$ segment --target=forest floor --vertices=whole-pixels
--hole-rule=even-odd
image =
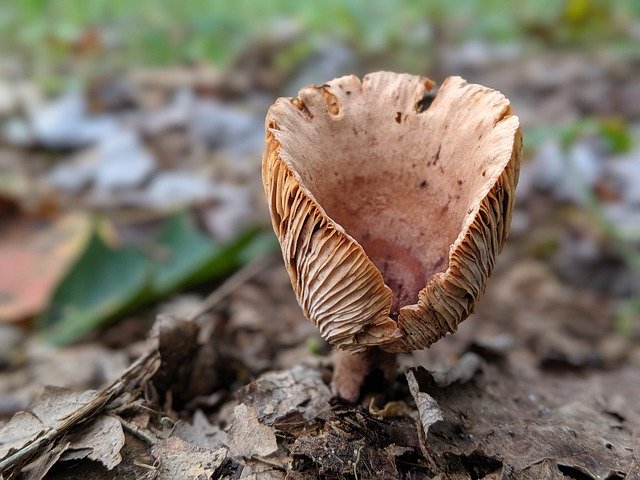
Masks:
[[[345,46],[329,45],[291,77],[276,79],[268,48],[250,48],[224,73],[205,66],[134,72],[124,77],[104,79],[83,91],[45,101],[34,89],[7,79],[0,86],[23,104],[0,104],[5,130],[0,152],[2,234],[0,246],[0,478],[47,479],[223,479],[546,479],[607,480],[640,479],[640,243],[640,61],[553,51],[514,62],[506,53],[475,44],[475,55],[449,55],[437,68],[501,90],[511,100],[525,132],[525,155],[511,235],[475,312],[458,330],[424,351],[400,355],[394,383],[372,374],[355,406],[332,397],[330,387],[333,364],[330,349],[302,314],[270,233],[259,173],[264,113],[277,94],[299,87],[310,77],[330,78],[347,69],[358,74],[376,67],[375,61],[361,65]],[[483,64],[473,61],[478,48],[489,50]],[[170,215],[178,203],[187,213]],[[180,261],[166,261],[166,250]]]

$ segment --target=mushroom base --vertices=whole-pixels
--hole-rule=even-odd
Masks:
[[[333,355],[334,365],[334,369],[332,381],[332,391],[334,395],[350,402],[355,403],[359,398],[361,394],[361,390],[365,382],[370,375],[377,371],[381,371],[384,378],[385,382],[394,382],[396,374],[396,354],[385,352],[377,348],[372,348],[364,352],[352,354],[347,352],[339,351],[335,351]]]

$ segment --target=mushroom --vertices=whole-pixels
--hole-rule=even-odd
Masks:
[[[407,352],[425,348],[457,328],[459,323],[469,316],[492,271],[496,258],[506,241],[512,215],[522,147],[518,118],[512,112],[508,100],[499,92],[453,76],[446,79],[434,95],[435,82],[425,77],[376,71],[361,79],[347,75],[322,85],[303,88],[296,99],[278,98],[266,116],[266,144],[261,171],[272,222],[296,296],[305,316],[315,324],[324,338],[338,350],[362,356],[343,359],[334,372],[334,391],[353,400],[365,375],[375,364],[371,352]]]

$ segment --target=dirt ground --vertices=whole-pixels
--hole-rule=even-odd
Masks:
[[[525,240],[513,238],[474,316],[463,323],[459,331],[423,352],[401,356],[396,383],[386,384],[381,377],[370,379],[360,402],[355,407],[331,398],[329,386],[332,364],[328,349],[299,311],[284,270],[275,254],[252,269],[250,278],[234,283],[214,307],[192,321],[176,313],[161,315],[148,339],[127,343],[138,335],[128,321],[115,326],[103,337],[127,341],[120,349],[107,348],[103,342],[90,343],[60,351],[31,351],[21,369],[2,375],[3,384],[14,383],[1,397],[4,412],[30,395],[34,378],[56,379],[72,388],[48,387],[29,409],[33,414],[16,415],[3,429],[3,454],[51,435],[49,441],[11,464],[23,465],[23,478],[35,478],[48,469],[47,478],[511,478],[623,479],[640,477],[638,430],[640,426],[640,362],[637,331],[631,339],[617,334],[602,302],[567,281],[562,282],[544,262],[519,258]],[[140,354],[147,357],[106,390],[82,391],[78,388],[96,387]],[[187,296],[173,300],[185,304],[201,301]],[[71,420],[65,414],[85,410]]]

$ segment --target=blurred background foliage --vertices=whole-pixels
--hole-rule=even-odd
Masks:
[[[45,2],[33,0],[0,4],[0,30],[4,33],[0,53],[21,56],[30,75],[58,87],[60,81],[95,73],[127,68],[131,65],[163,65],[207,61],[223,66],[228,65],[246,45],[247,39],[277,34],[279,29],[299,28],[302,33],[297,42],[281,52],[279,61],[286,64],[306,55],[319,38],[331,38],[348,44],[364,59],[387,55],[383,61],[389,69],[412,70],[428,68],[433,44],[441,41],[441,34],[454,45],[473,38],[481,38],[494,42],[511,42],[526,39],[528,49],[536,50],[552,48],[602,48],[604,43],[614,51],[636,51],[638,38],[629,38],[628,29],[640,13],[640,3],[632,0],[569,0],[554,2],[531,0],[516,2],[505,0],[463,0],[459,1],[329,0],[321,2],[301,2],[294,0],[246,1],[213,1],[195,0],[176,2],[169,0],[132,2],[113,0]]]
[[[300,87],[350,73],[361,74],[380,69],[425,74],[439,82],[453,74],[500,90],[511,100],[525,133],[525,157],[511,242],[518,261],[533,260],[548,263],[554,275],[607,301],[619,331],[630,337],[639,311],[640,269],[640,153],[640,2],[631,0],[486,1],[394,1],[390,0],[302,2],[298,0],[244,1],[97,0],[55,1],[0,1],[0,122],[0,201],[5,241],[0,247],[0,291],[9,299],[4,306],[0,298],[0,322],[40,319],[34,326],[65,343],[184,289],[204,284],[205,291],[258,254],[274,248],[259,181],[264,114],[277,95],[294,96]],[[63,247],[47,273],[47,282],[33,286],[42,275],[37,267],[52,255],[50,250],[38,250],[43,235],[58,238],[56,245],[70,241],[58,233],[63,215],[79,211],[86,217],[70,235],[75,248]],[[113,234],[88,233],[86,225],[107,222]],[[14,275],[19,269],[31,272],[18,287]],[[104,269],[104,283],[90,281]],[[22,267],[14,258],[25,257]]]

